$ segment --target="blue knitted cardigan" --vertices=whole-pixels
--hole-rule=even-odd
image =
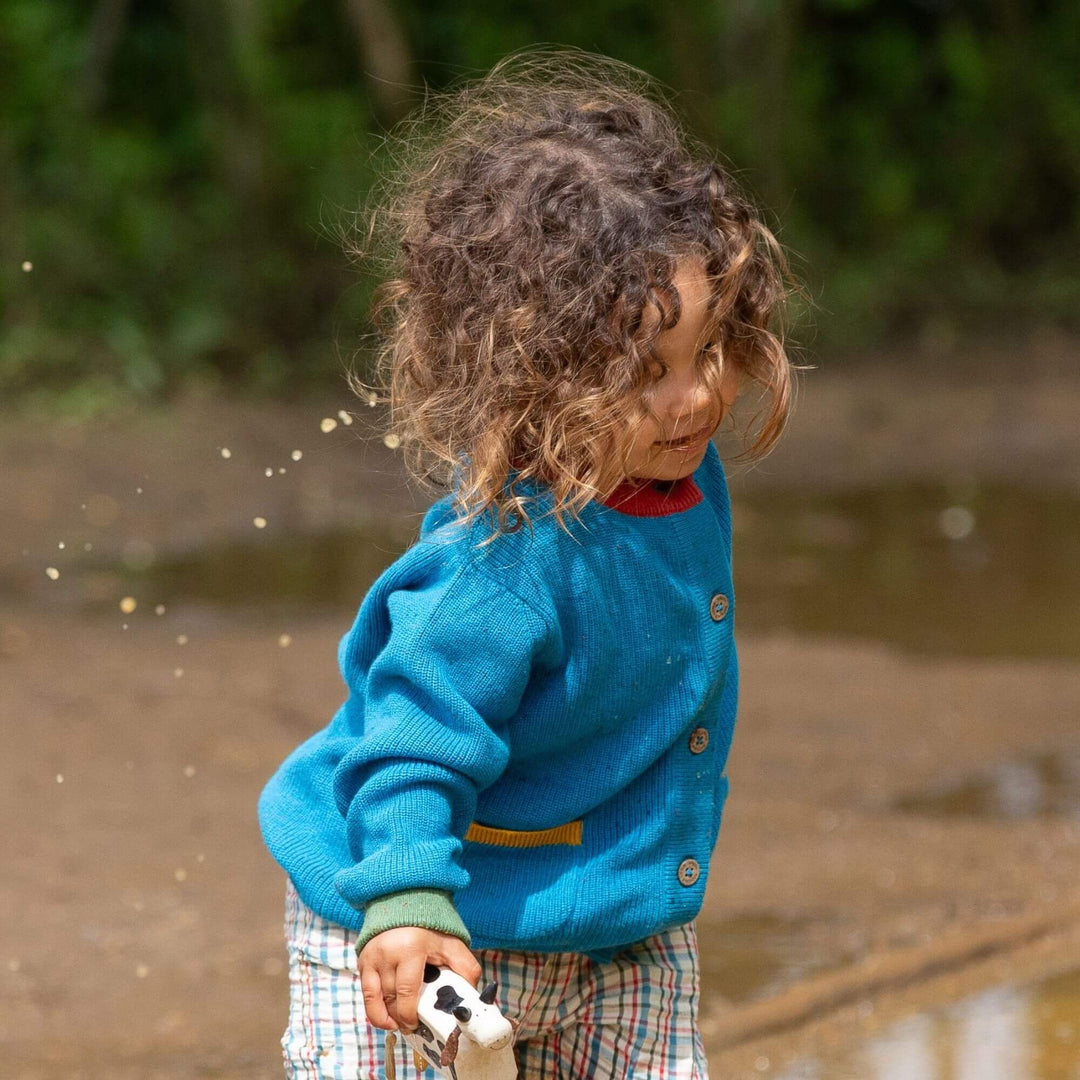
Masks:
[[[491,530],[481,517],[464,530],[444,495],[424,516],[418,540],[374,581],[337,650],[348,696],[330,723],[294,749],[266,784],[257,807],[264,841],[307,905],[324,917],[360,932],[358,946],[389,925],[427,925],[457,934],[473,947],[582,952],[606,961],[622,946],[694,918],[700,910],[729,785],[725,769],[736,718],[738,668],[733,636],[730,505],[721,460],[712,441],[699,468],[674,483],[628,480],[609,498],[588,503],[569,537],[549,513],[554,497],[542,484],[529,487],[533,525],[475,547]],[[446,904],[459,923],[425,922],[408,902],[386,918],[386,899],[414,900],[426,891]]]

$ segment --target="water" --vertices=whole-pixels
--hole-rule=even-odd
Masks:
[[[972,656],[1080,657],[1080,559],[1076,558],[1080,533],[1080,499],[998,486],[979,486],[960,491],[941,486],[914,485],[831,495],[807,492],[747,494],[734,499],[734,563],[739,629],[751,632],[783,630],[802,635],[837,635],[889,641],[915,652]],[[141,595],[148,602],[254,606],[266,613],[299,608],[355,612],[372,581],[413,539],[416,533],[390,520],[380,533],[344,530],[313,536],[267,537],[200,549],[186,554],[101,563],[87,560],[55,582],[34,579],[35,592],[50,602],[108,609],[119,595]]]
[[[1080,968],[1028,986],[998,986],[940,1008],[910,1016],[828,1061],[806,1057],[766,1073],[776,1080],[1080,1080]]]
[[[894,810],[940,817],[969,817],[1013,821],[1060,814],[1080,821],[1080,746],[1069,750],[1031,754],[999,762],[958,782],[938,785],[926,791],[906,794],[891,804]]]
[[[959,492],[942,486],[911,485],[827,496],[802,493],[749,495],[734,503],[734,566],[740,625],[749,630],[785,629],[798,634],[855,636],[895,643],[910,651],[938,655],[1058,657],[1080,658],[1080,561],[1077,557],[1080,532],[1080,499],[1001,486],[982,486]]]
[[[291,612],[354,612],[373,581],[414,539],[405,529],[390,524],[381,532],[341,529],[310,536],[263,537],[200,547],[178,554],[139,551],[137,557],[102,559],[83,557],[68,567],[57,581],[42,588],[39,580],[7,582],[7,590],[20,599],[56,609],[76,609],[103,614],[117,612],[118,597],[135,596],[144,611],[163,603],[167,608],[201,606],[242,610],[251,617],[272,619]],[[5,591],[0,580],[0,596]]]
[[[846,965],[859,955],[863,943],[861,939],[851,943],[851,948],[838,951],[835,945],[825,940],[827,928],[808,917],[790,919],[767,913],[747,913],[718,922],[698,923],[702,983],[708,996],[719,995],[735,1005],[765,999],[811,974]]]

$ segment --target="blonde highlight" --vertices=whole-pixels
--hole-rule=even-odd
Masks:
[[[771,401],[756,439],[745,443],[745,456],[753,460],[772,450],[791,412],[795,372],[781,332],[773,332],[790,288],[802,294],[780,245],[726,171],[684,131],[657,83],[638,68],[579,50],[529,48],[504,58],[484,77],[444,91],[400,124],[391,145],[391,166],[373,190],[363,227],[342,234],[346,250],[355,261],[382,261],[385,278],[376,290],[371,315],[376,334],[374,387],[348,369],[349,388],[364,399],[388,401],[407,468],[416,480],[454,491],[454,511],[465,523],[490,512],[495,535],[528,525],[531,481],[548,487],[560,526],[617,484],[628,435],[650,416],[648,353],[657,335],[679,318],[680,302],[672,281],[678,259],[690,254],[702,260],[714,288],[713,305],[722,347],[701,372],[707,386],[717,394],[724,364],[736,363]],[[650,333],[641,331],[646,305],[655,305],[662,316]]]

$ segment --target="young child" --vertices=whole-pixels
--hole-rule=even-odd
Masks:
[[[606,58],[570,51],[515,53],[482,78],[444,95],[402,156],[380,211],[396,263],[375,309],[383,337],[379,361],[403,447],[448,489],[425,514],[417,542],[374,581],[337,653],[348,696],[330,723],[289,755],[261,794],[258,816],[267,847],[285,871],[292,1010],[282,1042],[288,1076],[386,1076],[386,1031],[417,1028],[416,1004],[426,962],[449,967],[478,987],[496,981],[496,1007],[519,1022],[514,1049],[523,1079],[707,1080],[707,1067],[697,1023],[699,988],[696,924],[729,784],[725,768],[737,711],[730,503],[714,436],[742,389],[754,384],[770,404],[747,458],[763,455],[778,438],[789,410],[795,369],[770,324],[786,300],[787,265],[782,249],[724,170],[687,136],[641,72]],[[412,1075],[411,1051],[397,1038],[396,1076]]]

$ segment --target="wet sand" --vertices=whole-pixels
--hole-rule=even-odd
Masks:
[[[192,398],[171,412],[73,426],[6,419],[0,426],[0,497],[10,510],[0,537],[0,713],[5,743],[0,785],[7,849],[0,901],[15,916],[0,924],[0,1046],[7,1076],[28,1077],[277,1077],[287,1001],[282,923],[283,878],[258,839],[254,801],[267,775],[302,737],[326,723],[342,699],[334,648],[349,619],[329,615],[275,616],[256,607],[171,606],[156,616],[152,595],[126,616],[103,579],[94,605],[80,607],[64,569],[83,546],[137,560],[251,534],[256,514],[282,533],[392,522],[404,543],[431,497],[403,486],[396,456],[375,439],[364,448],[364,407],[345,395],[286,407]],[[1080,703],[1080,664],[1059,660],[917,656],[875,642],[778,634],[739,635],[742,691],[738,724],[728,766],[731,788],[699,925],[703,971],[702,1023],[714,1076],[761,1076],[808,1047],[825,1049],[887,1016],[977,983],[1052,969],[1075,945],[1080,821],[1060,814],[1008,819],[899,813],[892,803],[1002,762],[1071,747]],[[1080,382],[1056,373],[1029,385],[920,384],[920,400],[896,376],[809,375],[788,439],[766,463],[731,477],[732,493],[804,485],[864,487],[876,479],[978,477],[1080,491]],[[318,421],[343,407],[359,414],[354,424],[323,435]]]

